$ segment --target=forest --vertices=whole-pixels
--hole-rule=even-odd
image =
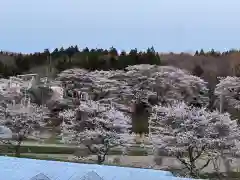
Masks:
[[[130,65],[145,64],[169,65],[180,66],[177,64],[182,62],[183,66],[186,65],[184,58],[195,62],[190,69],[187,65],[186,68],[187,70],[191,70],[200,75],[204,72],[204,64],[207,63],[211,64],[211,60],[215,63],[214,59],[219,59],[219,61],[230,61],[237,58],[239,51],[235,49],[223,52],[214,51],[214,49],[204,53],[204,50],[196,51],[193,55],[186,53],[175,54],[171,52],[169,53],[159,53],[155,51],[154,47],[147,48],[145,51],[140,51],[135,48],[129,51],[128,53],[123,50],[119,52],[116,48],[112,47],[108,49],[93,49],[87,48],[80,49],[77,45],[64,48],[55,48],[51,53],[48,48],[41,52],[36,52],[28,54],[17,53],[15,52],[0,51],[0,71],[3,77],[7,77],[12,76],[18,74],[23,74],[28,72],[35,68],[45,66],[51,66],[48,70],[54,74],[73,67],[82,68],[92,70],[110,70],[123,69]],[[218,72],[219,74],[228,73],[230,72]],[[201,62],[206,60],[210,62]],[[173,61],[180,61],[178,62],[171,62]]]

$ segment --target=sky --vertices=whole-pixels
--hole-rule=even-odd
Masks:
[[[134,48],[142,50],[152,46],[159,52],[189,52],[202,49],[209,50],[212,48],[221,51],[227,50],[233,48],[240,48],[240,23],[239,19],[240,15],[240,0],[142,0],[58,0],[0,0],[0,49],[8,51],[28,53],[31,52],[42,51],[46,48],[52,50],[57,47],[66,47],[70,45],[78,45],[80,49],[85,47],[94,48],[109,48],[112,46],[120,50],[128,51]]]

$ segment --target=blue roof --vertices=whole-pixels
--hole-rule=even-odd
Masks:
[[[187,180],[187,178],[181,178],[173,177],[172,173],[165,171],[156,170],[150,169],[130,168],[124,167],[110,166],[91,164],[85,164],[53,161],[40,160],[21,158],[8,157],[4,156],[0,156],[0,171],[1,179],[6,180],[131,180],[180,180]]]

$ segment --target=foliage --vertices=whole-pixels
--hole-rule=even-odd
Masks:
[[[210,162],[213,158],[224,152],[230,154],[238,153],[238,149],[236,148],[236,144],[239,140],[240,136],[239,128],[236,120],[231,120],[229,113],[221,114],[217,111],[209,112],[204,108],[200,108],[189,106],[182,102],[169,106],[155,106],[149,119],[150,137],[155,148],[167,151],[171,155],[175,156],[185,167],[188,171],[190,176],[198,176],[202,169],[204,169]],[[200,167],[197,166],[197,161],[203,158],[205,160],[205,164]]]

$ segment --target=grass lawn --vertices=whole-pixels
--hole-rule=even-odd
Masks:
[[[20,148],[20,152],[22,153],[26,153],[45,154],[73,154],[77,151],[89,151],[85,148],[80,148],[82,149],[72,146],[62,146],[62,147],[57,145],[55,146],[52,145],[50,146],[42,144],[38,146],[32,145],[22,145]],[[128,155],[135,156],[144,156],[148,155],[148,152],[146,150],[139,148],[131,148],[131,149],[128,153]],[[0,145],[1,154],[12,153],[14,153],[14,149],[12,146],[8,145]],[[114,149],[112,149],[109,153],[109,155],[118,155],[122,154],[121,150],[116,148]]]

